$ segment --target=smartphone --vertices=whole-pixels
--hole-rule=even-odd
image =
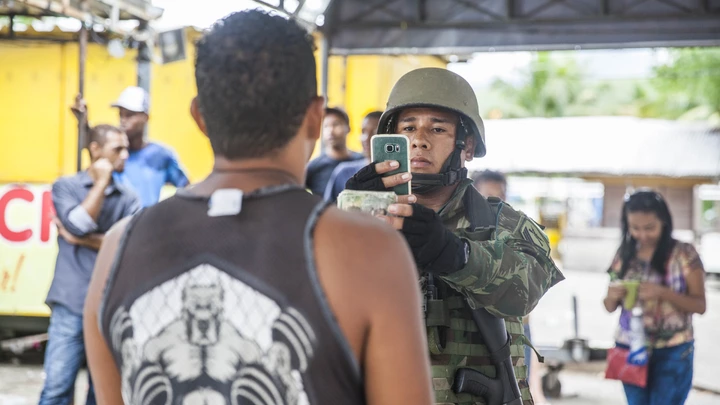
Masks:
[[[409,144],[409,140],[407,136],[398,134],[390,134],[386,135],[374,135],[371,140],[371,158],[373,162],[382,162],[388,160],[394,160],[399,162],[399,168],[383,175],[385,177],[400,173],[410,172]],[[398,195],[409,195],[411,188],[410,182],[393,187],[393,191]]]

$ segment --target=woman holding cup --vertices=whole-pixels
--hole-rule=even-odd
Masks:
[[[672,220],[667,204],[658,192],[643,190],[635,193],[626,198],[623,208],[622,219],[623,240],[608,271],[611,280],[604,303],[606,310],[611,313],[621,307],[619,327],[616,336],[616,346],[608,355],[607,377],[622,380],[629,405],[683,404],[692,386],[694,342],[692,323],[692,314],[703,314],[706,309],[704,281],[705,272],[697,251],[692,245],[675,240],[672,236]],[[633,363],[631,347],[638,335],[632,325],[640,325],[650,357],[647,364]]]

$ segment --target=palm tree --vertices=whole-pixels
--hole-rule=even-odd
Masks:
[[[574,59],[547,52],[536,53],[529,65],[522,70],[521,74],[526,77],[525,81],[519,85],[513,84],[500,79],[493,82],[490,89],[497,94],[498,98],[491,108],[496,114],[499,110],[501,115],[507,118],[530,117],[553,117],[577,115],[585,115],[589,113],[593,103],[597,100],[604,87],[588,86],[584,83],[585,79],[585,72]]]

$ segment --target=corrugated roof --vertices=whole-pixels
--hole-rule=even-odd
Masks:
[[[569,117],[565,118],[541,118],[490,120],[485,121],[487,149],[486,157],[474,160],[467,165],[470,170],[492,169],[514,174],[535,173],[587,176],[592,175],[628,176],[699,177],[720,178],[720,132],[714,131],[707,123],[633,118],[629,117]]]
[[[117,7],[117,16],[120,20],[137,19],[141,19],[152,20],[158,18],[162,15],[163,9],[153,6],[151,0],[88,0],[88,10],[94,15],[103,18],[113,18],[113,8]],[[64,14],[64,10],[81,10],[80,6],[81,0],[53,0],[40,2],[28,0],[16,0],[8,2],[0,2],[0,15],[8,15],[12,14],[21,15],[29,15],[38,17],[51,15]],[[73,16],[71,13],[67,16]]]

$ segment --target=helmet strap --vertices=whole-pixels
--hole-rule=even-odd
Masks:
[[[420,174],[422,173],[413,174],[412,183],[412,192],[419,195],[430,193],[440,188],[455,185],[467,177],[468,170],[461,166],[461,161],[466,145],[465,141],[467,134],[467,129],[463,122],[462,117],[460,117],[459,122],[463,130],[458,130],[456,134],[455,148],[442,166],[439,174]]]

